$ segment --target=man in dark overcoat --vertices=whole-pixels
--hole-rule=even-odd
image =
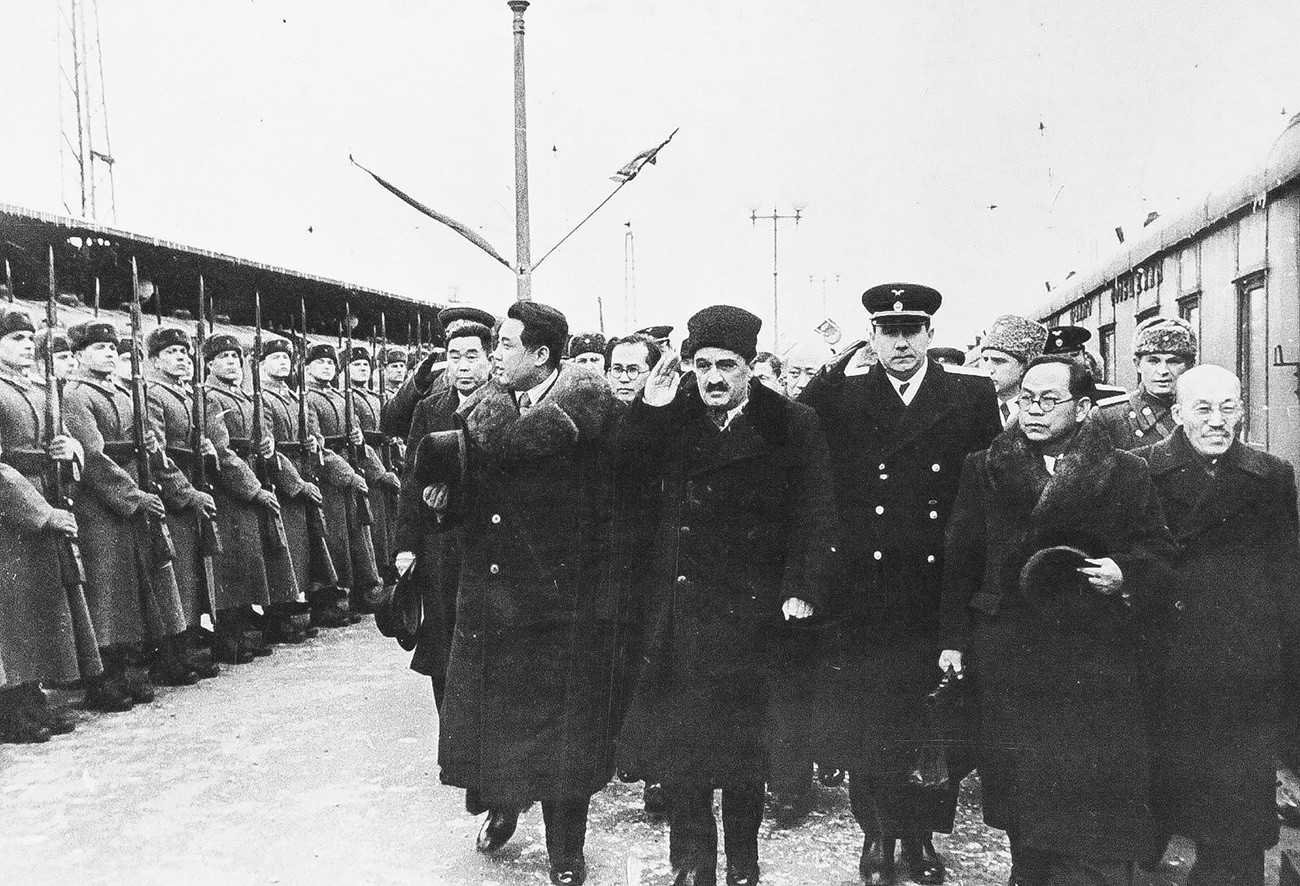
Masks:
[[[632,472],[652,470],[659,480],[658,524],[647,562],[648,588],[640,670],[622,731],[622,755],[628,767],[663,785],[669,802],[670,860],[678,883],[709,884],[716,881],[717,832],[712,810],[714,787],[721,787],[728,884],[757,884],[760,875],[757,844],[766,775],[770,680],[778,666],[777,629],[784,619],[809,617],[823,594],[835,526],[833,493],[825,446],[815,414],[752,379],[748,362],[754,357],[761,319],[735,306],[713,306],[692,316],[683,352],[695,373],[678,376],[675,355],[667,354],[657,362],[640,400],[634,401],[621,438],[620,468]]]
[[[979,766],[984,822],[1008,833],[1013,865],[1011,882],[1025,886],[1072,883],[1129,884],[1134,863],[1149,852],[1148,751],[1141,674],[1141,613],[1144,602],[1168,580],[1172,544],[1144,461],[1113,446],[1103,426],[1090,416],[1095,388],[1089,371],[1065,357],[1047,356],[1032,362],[1023,380],[1017,423],[1005,429],[987,450],[969,456],[962,469],[960,490],[948,528],[944,580],[944,647],[939,666],[974,677],[981,710]]]
[[[946,869],[932,842],[932,832],[952,832],[959,776],[948,790],[922,796],[906,779],[915,764],[923,701],[942,676],[934,665],[941,647],[940,608],[944,532],[956,493],[961,465],[966,455],[986,447],[1001,427],[991,379],[949,372],[927,359],[932,317],[943,297],[931,287],[902,283],[873,287],[862,298],[872,320],[872,345],[879,362],[863,363],[852,349],[822,370],[805,388],[799,401],[815,408],[827,437],[843,539],[827,619],[840,625],[824,657],[822,747],[818,759],[848,764],[852,810],[865,835],[860,869],[867,879],[893,877],[896,839],[910,876],[919,883],[941,883]]]
[[[1297,618],[1300,564],[1294,471],[1289,463],[1241,443],[1235,435],[1244,415],[1239,380],[1219,366],[1201,365],[1179,376],[1173,414],[1181,426],[1160,443],[1133,451],[1147,461],[1177,547],[1176,581],[1156,603],[1152,650],[1153,808],[1160,828],[1153,856],[1162,853],[1169,834],[1180,833],[1196,842],[1196,862],[1188,882],[1199,884],[1263,884],[1264,850],[1277,842],[1279,832],[1275,808],[1275,757],[1278,751],[1279,687],[1284,684],[1282,661],[1295,654],[1300,622]]]
[[[415,471],[409,471],[403,480],[395,545],[397,569],[400,575],[413,567],[416,571],[414,578],[423,593],[423,615],[410,668],[430,677],[437,709],[442,707],[448,659],[454,632],[457,583],[462,542],[460,530],[438,531],[436,516],[422,502],[423,489]],[[413,454],[427,434],[455,429],[457,408],[487,381],[491,371],[491,330],[475,320],[462,319],[459,308],[447,308],[438,315],[447,333],[448,386],[425,398],[416,404],[406,448]]]
[[[568,327],[563,313],[532,301],[512,304],[493,353],[494,378],[463,402],[458,412],[467,436],[468,488],[456,604],[455,627],[441,712],[439,755],[442,782],[467,790],[467,807],[474,813],[491,810],[478,839],[482,852],[498,849],[513,832],[518,811],[541,800],[552,883],[570,886],[586,881],[584,847],[590,796],[606,784],[612,772],[612,693],[616,653],[606,566],[611,505],[612,436],[621,410],[603,378],[580,366],[559,367]],[[436,506],[446,502],[436,483],[429,483],[425,498]]]

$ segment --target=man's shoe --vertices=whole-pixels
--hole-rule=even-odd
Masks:
[[[673,886],[716,886],[716,870],[707,868],[673,868]]]
[[[575,860],[557,864],[553,862],[550,867],[550,881],[553,886],[580,886],[585,883],[587,874],[586,864],[582,857]]]
[[[866,884],[891,884],[895,882],[895,865],[894,861],[895,839],[867,836],[864,841],[859,867],[860,874]]]
[[[332,605],[314,607],[311,612],[310,623],[314,628],[338,628],[347,626],[349,622],[345,613],[336,606]]]
[[[223,631],[214,640],[212,650],[213,661],[225,664],[245,664],[253,661],[253,655],[238,642],[233,636],[229,636]]]
[[[643,792],[643,806],[646,816],[652,819],[663,819],[668,813],[668,801],[661,783],[646,783]]]
[[[500,849],[513,835],[516,829],[519,811],[512,809],[495,809],[490,809],[476,839],[476,850],[482,853],[491,853]]]
[[[153,702],[156,696],[154,686],[146,679],[124,676],[118,679],[119,686],[131,699],[135,704],[141,704]]]
[[[84,698],[84,704],[87,709],[105,712],[123,712],[131,710],[135,703],[118,683],[99,677],[87,680]]]
[[[944,861],[935,849],[931,837],[915,839],[902,839],[901,844],[901,860],[907,868],[910,880],[922,886],[936,886],[943,883],[946,872]]]
[[[37,682],[23,685],[20,706],[31,719],[54,735],[68,734],[75,730],[76,719],[50,706],[46,694]]]
[[[250,654],[255,657],[263,657],[270,656],[274,651],[273,647],[262,640],[258,634],[244,634],[243,648]]]
[[[726,880],[727,886],[756,886],[760,879],[760,869],[756,863],[746,863],[733,865],[729,863],[727,867]]]
[[[41,743],[48,742],[52,736],[52,732],[34,717],[30,709],[19,707],[11,712],[0,724],[0,741],[7,743]]]

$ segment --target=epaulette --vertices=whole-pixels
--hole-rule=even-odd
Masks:
[[[1095,405],[1099,408],[1103,408],[1120,404],[1129,404],[1129,393],[1122,393],[1099,399]]]

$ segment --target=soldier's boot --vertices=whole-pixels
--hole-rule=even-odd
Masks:
[[[124,672],[125,661],[120,655],[120,650],[112,647],[102,647],[100,651],[104,669],[103,673],[85,680],[84,706],[89,709],[104,712],[122,712],[131,710],[135,703],[119,683],[117,678],[120,672]]]
[[[294,623],[291,608],[283,604],[278,604],[271,607],[268,613],[268,618],[264,634],[266,640],[273,643],[294,644],[300,644],[307,639],[305,632]]]
[[[147,670],[144,676],[136,676],[123,667],[120,677],[120,685],[129,697],[137,704],[141,704],[153,702],[156,696],[155,689],[150,679]]]
[[[213,657],[215,661],[225,664],[245,664],[253,660],[252,654],[244,648],[243,637],[243,613],[237,608],[229,608],[219,612],[216,621],[216,630],[213,642]]]
[[[318,588],[312,591],[308,595],[310,610],[311,625],[318,628],[336,628],[346,626],[349,622],[346,615],[339,605],[339,600],[347,595],[346,589],[331,586]]]
[[[34,720],[55,735],[67,734],[74,731],[77,722],[75,718],[49,705],[48,697],[38,681],[22,684],[22,704]]]
[[[21,685],[11,685],[0,688],[0,742],[9,743],[40,743],[48,741],[52,734],[49,729],[40,724],[32,714],[26,702],[26,689]]]
[[[209,679],[220,675],[220,667],[216,661],[200,649],[199,640],[194,631],[190,630],[178,637],[181,652],[188,667],[195,672],[198,679]],[[211,633],[203,630],[202,634]]]
[[[156,685],[173,686],[193,685],[198,682],[198,674],[191,666],[185,654],[184,634],[163,638],[155,652],[149,671],[151,681]]]
[[[251,608],[244,611],[241,638],[243,648],[256,657],[264,657],[273,654],[273,648],[265,638],[267,627],[271,620],[269,605],[261,611]]]
[[[350,623],[359,623],[365,614],[373,614],[378,608],[384,592],[384,588],[381,584],[366,588],[358,589],[354,588],[348,595],[348,605],[347,616]]]

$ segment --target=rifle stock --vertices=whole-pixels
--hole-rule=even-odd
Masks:
[[[264,418],[264,405],[261,381],[260,363],[263,347],[260,290],[254,290],[254,352],[251,362],[252,402],[252,427],[250,431],[250,441],[254,462],[254,470],[261,487],[274,495],[276,488],[269,459],[262,454],[262,446],[265,439]],[[265,536],[274,550],[287,550],[288,543],[281,516],[276,509],[263,509],[262,517],[266,529]]]
[[[141,363],[142,343],[142,314],[137,260],[132,256],[131,348],[133,436],[136,459],[138,485],[144,492],[157,495],[160,490],[153,477],[151,454],[146,443],[145,434],[147,418],[147,387]],[[144,517],[150,548],[151,563],[156,567],[175,560],[176,556],[175,548],[164,519],[144,510]]]
[[[353,440],[355,420],[353,387],[350,376],[350,365],[353,348],[353,319],[350,309],[350,302],[345,302],[345,315],[344,324],[347,328],[346,351],[342,367],[343,381],[342,385],[345,402],[344,416],[346,447],[348,454],[348,460],[353,470],[359,474],[363,474],[363,447],[359,447]],[[373,526],[373,518],[367,494],[359,491],[355,494],[358,522],[362,525]]]
[[[204,357],[206,296],[204,276],[200,274],[198,279],[199,299],[193,358],[191,444],[191,484],[200,491],[210,494],[214,491],[208,475],[208,457],[203,451],[206,440],[206,393],[204,385],[205,365]],[[216,523],[200,509],[198,518],[200,568],[209,615],[215,622],[217,615],[216,584],[214,558],[224,552]]]
[[[308,424],[306,367],[308,344],[305,298],[300,296],[300,310],[299,314],[301,337],[297,376],[298,388],[298,434],[302,461],[301,472],[304,480],[318,485],[320,473],[318,469],[323,466],[323,452],[319,442],[314,455],[308,448],[309,429]],[[305,506],[305,510],[310,548],[310,572],[312,579],[324,586],[338,585],[338,576],[327,548],[327,526],[322,508],[309,500]]]

